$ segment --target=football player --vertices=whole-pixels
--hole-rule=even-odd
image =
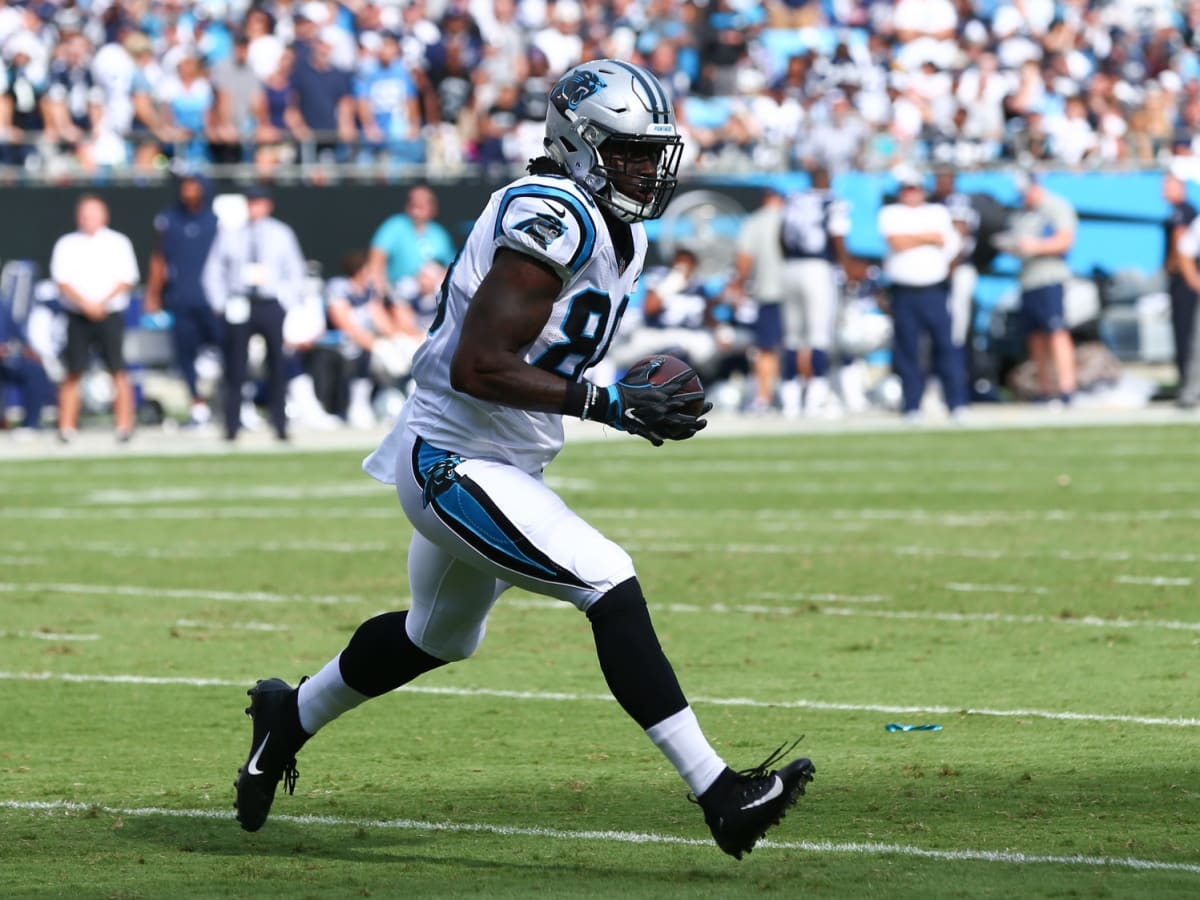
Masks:
[[[805,415],[814,416],[833,414],[829,376],[831,351],[838,304],[838,266],[844,271],[848,257],[844,239],[850,228],[849,207],[832,193],[829,172],[817,165],[810,170],[811,188],[790,194],[784,209],[780,233],[780,243],[784,259],[783,274],[784,319],[788,346],[808,351],[811,371],[804,394],[803,408]]]
[[[673,194],[682,147],[669,98],[653,75],[630,63],[599,59],[569,70],[550,91],[543,156],[530,162],[529,173],[492,195],[443,282],[439,311],[412,367],[416,390],[389,434],[363,464],[369,475],[394,486],[415,531],[407,560],[413,606],[364,621],[341,653],[296,689],[273,677],[250,689],[253,729],[250,753],[236,781],[238,818],[244,830],[257,831],[266,821],[279,781],[294,789],[296,752],[320,728],[368,699],[386,694],[430,670],[471,656],[483,638],[487,616],[502,591],[512,585],[570,602],[589,618],[601,668],[614,697],[688,782],[721,849],[740,858],[792,805],[814,773],[809,759],[797,759],[773,772],[779,752],[751,771],[733,772],[708,743],[659,644],[630,555],[574,514],[543,481],[542,472],[563,446],[562,416],[575,416],[639,435],[655,444],[692,437],[707,423],[681,410],[695,395],[682,390],[692,370],[653,386],[648,365],[635,366],[619,383],[601,388],[582,376],[604,356],[643,266],[647,243],[643,220],[660,217]]]

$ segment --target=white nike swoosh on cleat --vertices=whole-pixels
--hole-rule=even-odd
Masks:
[[[268,732],[263,741],[250,759],[247,768],[249,775],[255,776],[264,774],[262,770],[258,768],[257,763],[266,746],[270,736],[270,732]]]
[[[748,804],[741,807],[741,811],[746,811],[763,805],[773,800],[782,794],[784,789],[782,780],[776,775],[772,788],[767,794]]]

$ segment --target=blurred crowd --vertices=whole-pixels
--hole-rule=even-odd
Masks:
[[[966,166],[1048,160],[1067,166],[1152,164],[1191,147],[1200,129],[1200,2],[1163,0],[772,0],[764,4],[745,0],[276,0],[0,0],[0,169],[47,173],[153,172],[173,162],[255,165],[262,175],[281,165],[319,161],[425,167],[427,172],[458,171],[469,165],[511,169],[540,153],[547,89],[561,73],[582,60],[606,56],[632,59],[655,72],[670,92],[690,151],[689,169],[775,171],[819,164],[835,173],[851,167],[881,170],[901,160]]]

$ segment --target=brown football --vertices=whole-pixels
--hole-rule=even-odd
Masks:
[[[644,364],[650,365],[649,382],[654,385],[660,385],[682,372],[691,368],[688,364],[679,358],[664,354],[658,354],[635,362],[630,368],[636,369]],[[680,393],[693,393],[697,395],[696,399],[690,401],[682,407],[682,411],[691,416],[700,416],[704,409],[705,401],[704,388],[698,376],[693,372],[692,377],[683,383],[680,389]]]

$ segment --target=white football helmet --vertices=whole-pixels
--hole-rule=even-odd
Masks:
[[[566,168],[571,177],[622,222],[634,222],[661,216],[675,191],[682,146],[670,100],[658,79],[643,67],[610,58],[583,63],[568,71],[554,86],[549,96],[544,143],[548,156]]]

